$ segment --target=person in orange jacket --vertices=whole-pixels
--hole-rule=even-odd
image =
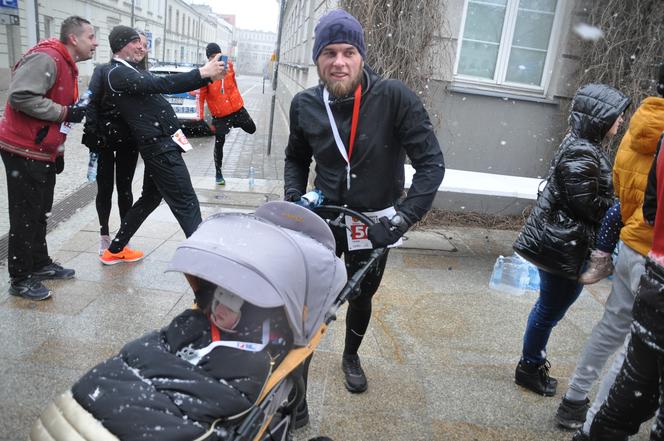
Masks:
[[[239,127],[249,134],[253,134],[256,130],[256,125],[245,108],[243,100],[236,83],[233,63],[229,61],[226,75],[223,79],[215,81],[199,89],[199,112],[203,115],[204,104],[207,100],[208,107],[213,117],[213,123],[215,127],[215,139],[214,158],[216,174],[215,181],[217,185],[226,185],[222,172],[223,148],[226,136],[232,127]],[[206,48],[206,55],[209,60],[221,56],[221,47],[215,43],[209,43]]]

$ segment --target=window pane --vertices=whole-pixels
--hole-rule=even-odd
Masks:
[[[509,82],[521,83],[531,85],[539,86],[541,82],[546,56],[546,52],[534,50],[524,49],[512,48],[506,79]]]
[[[547,50],[554,17],[554,15],[547,13],[531,12],[519,10],[512,44],[514,46],[543,50]]]
[[[475,40],[498,43],[501,37],[505,11],[505,6],[489,4],[481,4],[470,2],[469,1],[463,39],[466,40]]]
[[[495,70],[497,57],[499,48],[499,44],[480,43],[465,41],[462,44],[461,53],[458,68],[458,73],[482,78],[493,79]]]
[[[521,0],[519,6],[520,9],[525,9],[539,11],[551,12],[551,13],[555,12],[556,4],[556,0]]]

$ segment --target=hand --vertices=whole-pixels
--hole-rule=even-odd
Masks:
[[[213,81],[222,78],[226,73],[226,68],[225,63],[214,58],[209,61],[203,66],[199,69],[201,78],[209,78],[213,80]]]
[[[83,144],[87,147],[92,151],[98,151],[102,144],[102,140],[95,132],[84,130],[81,142]]]
[[[55,159],[55,170],[56,174],[61,174],[64,169],[64,156],[57,156]]]
[[[85,116],[86,112],[86,107],[74,105],[69,105],[71,106],[67,106],[67,113],[64,120],[65,122],[78,123],[82,121]]]
[[[298,190],[293,188],[289,188],[285,193],[284,200],[290,202],[295,202],[299,201],[302,197],[302,193]]]
[[[368,237],[375,249],[376,248],[382,248],[397,242],[409,228],[409,226],[402,214],[398,213],[390,219],[386,217],[381,217],[378,222],[372,225],[368,229]]]

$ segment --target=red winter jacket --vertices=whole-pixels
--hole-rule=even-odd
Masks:
[[[56,157],[64,155],[63,145],[66,139],[66,134],[60,132],[60,126],[66,115],[66,107],[63,107],[57,122],[38,119],[12,107],[8,99],[3,117],[0,121],[0,149],[14,154],[33,159],[54,162]],[[77,65],[62,42],[56,39],[48,39],[39,43],[28,51],[26,56],[36,52],[47,54],[55,62],[56,70],[56,77],[53,86],[48,90],[44,92],[44,97],[55,103],[65,106],[73,104],[77,98],[78,94],[77,86],[78,72]],[[35,141],[40,130],[47,130],[46,134],[38,145]],[[16,73],[25,57],[13,68]]]
[[[200,89],[199,104],[199,114],[203,116],[204,104],[207,99],[209,110],[213,117],[218,118],[224,117],[236,112],[242,108],[244,104],[236,83],[233,63],[229,61],[229,68],[227,73],[223,79],[215,81]]]

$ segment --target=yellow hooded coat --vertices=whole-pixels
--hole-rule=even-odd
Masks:
[[[620,237],[624,243],[642,255],[646,255],[651,248],[653,236],[653,228],[643,220],[642,208],[648,175],[657,147],[657,142],[664,128],[664,98],[656,97],[645,98],[632,117],[628,129],[621,142],[617,152],[613,170],[613,176],[614,190],[621,203],[621,215],[623,226]]]

